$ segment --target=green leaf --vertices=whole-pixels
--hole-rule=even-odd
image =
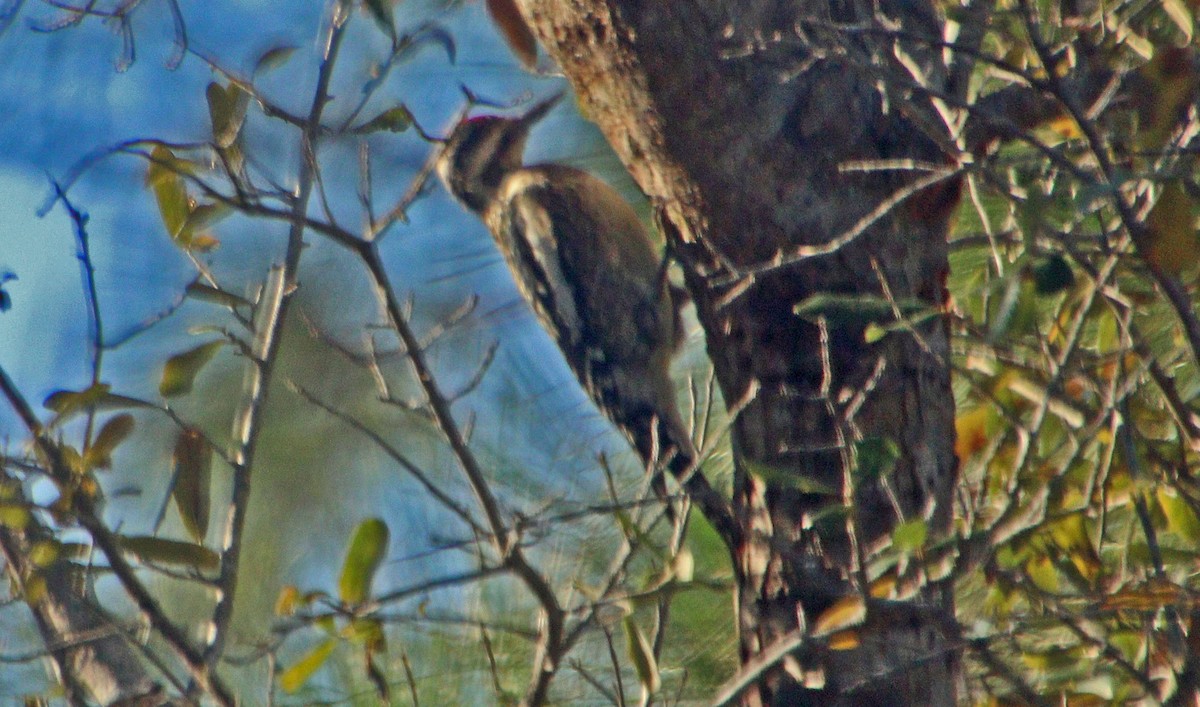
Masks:
[[[368,597],[374,576],[387,552],[389,533],[386,523],[377,517],[362,521],[356,530],[349,546],[339,582],[339,595],[342,601],[348,604],[359,604]]]
[[[171,492],[186,530],[195,541],[202,543],[206,536],[209,522],[212,449],[196,428],[185,428],[178,433],[173,456],[173,480]]]
[[[162,146],[157,146],[151,151],[150,164],[147,170],[146,182],[153,190],[161,217],[169,237],[178,244],[186,246],[190,236],[185,229],[191,210],[191,204],[184,181],[181,175],[190,171],[190,165],[179,159],[168,149]]]
[[[86,408],[94,406],[107,396],[112,387],[108,384],[102,383],[97,383],[81,391],[71,391],[61,390],[51,393],[43,402],[44,407],[54,412],[60,418],[68,416]]]
[[[45,568],[56,562],[62,556],[62,549],[60,544],[54,540],[43,540],[35,543],[28,550],[27,558],[32,565],[39,568]]]
[[[865,343],[871,344],[876,343],[884,338],[889,333],[889,330],[875,322],[871,322],[864,328],[863,336]]]
[[[270,48],[258,57],[251,74],[256,75],[262,72],[270,71],[281,66],[288,61],[297,49],[297,46],[287,45],[283,45]]]
[[[895,548],[901,551],[910,552],[924,547],[928,534],[928,526],[924,520],[918,518],[898,524],[892,531],[892,543]]]
[[[1051,558],[1039,554],[1028,559],[1025,565],[1026,572],[1035,585],[1043,591],[1052,593],[1058,591],[1058,574]]]
[[[900,457],[900,451],[898,446],[894,441],[880,437],[869,437],[854,443],[857,463],[855,478],[859,481],[874,480],[890,472]]]
[[[149,156],[149,162],[145,179],[145,184],[150,187],[154,187],[164,180],[177,179],[184,175],[196,174],[196,165],[190,161],[179,158],[168,148],[162,145],[157,145],[152,150]]]
[[[1179,496],[1170,489],[1160,486],[1156,491],[1156,497],[1159,505],[1167,522],[1167,530],[1176,533],[1185,540],[1194,543],[1200,540],[1200,519],[1190,504],[1183,498]]]
[[[657,693],[661,686],[661,678],[651,645],[631,616],[626,616],[623,622],[623,626],[626,634],[628,651],[640,683],[647,694]]]
[[[232,207],[221,203],[206,203],[195,205],[190,212],[187,223],[187,228],[193,232],[202,230],[230,215],[233,211]]]
[[[206,90],[206,96],[209,108],[213,137],[219,148],[228,148],[236,142],[244,122],[250,95],[237,84],[230,84],[224,87],[215,82],[210,82]]]
[[[286,692],[293,693],[305,684],[324,663],[332,653],[337,644],[337,640],[330,638],[321,643],[280,675],[279,680],[280,687]]]
[[[16,530],[20,530],[25,528],[31,520],[31,515],[27,504],[15,501],[9,501],[0,501],[0,526]]]
[[[216,552],[202,545],[150,536],[119,536],[119,542],[123,550],[132,554],[143,561],[183,565],[206,570],[216,569],[219,564],[219,557]]]
[[[185,394],[191,391],[194,380],[200,371],[226,342],[222,340],[215,340],[198,346],[170,358],[164,366],[159,388],[160,394],[164,397],[172,397]]]
[[[115,449],[132,431],[135,425],[133,416],[127,413],[123,413],[110,419],[104,424],[93,443],[86,451],[83,458],[83,466],[85,470],[111,468],[111,454]]]
[[[400,105],[384,111],[362,125],[353,130],[358,134],[364,134],[381,131],[386,131],[394,133],[399,133],[407,130],[413,125],[413,116],[406,106]]]

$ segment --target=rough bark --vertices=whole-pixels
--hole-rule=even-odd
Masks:
[[[933,538],[949,531],[956,469],[947,331],[938,312],[945,302],[947,222],[959,189],[953,178],[915,183],[933,172],[895,169],[904,159],[930,170],[946,164],[950,133],[927,96],[948,87],[928,40],[941,35],[929,3],[783,0],[644,2],[639,0],[521,0],[522,12],[573,84],[585,115],[597,122],[654,205],[661,228],[685,271],[725,400],[744,403],[733,429],[737,469],[732,503],[739,530],[733,544],[742,659],[747,664],[782,641],[805,637],[788,657],[764,668],[741,698],[745,704],[954,704],[959,656],[949,589],[921,575],[918,561],[907,568],[915,590],[871,600],[854,649],[833,651],[811,628],[834,602],[868,594],[864,559],[887,542],[897,522],[925,519]],[[863,296],[872,300],[862,307],[824,307],[800,317],[794,308],[818,295]],[[806,246],[813,252],[785,266],[760,267]],[[870,344],[863,335],[872,322],[893,332]],[[847,170],[863,160],[888,169]]]

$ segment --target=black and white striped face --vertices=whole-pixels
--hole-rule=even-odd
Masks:
[[[451,194],[468,208],[477,213],[483,214],[505,176],[521,167],[524,147],[531,128],[562,98],[558,94],[533,106],[526,114],[516,117],[480,116],[463,120],[454,128],[437,163],[437,171]]]
[[[493,196],[505,174],[520,167],[525,140],[528,134],[528,126],[519,118],[503,118],[495,116],[482,116],[467,119],[459,123],[451,134],[437,164],[437,172],[453,196],[474,212],[482,213]]]

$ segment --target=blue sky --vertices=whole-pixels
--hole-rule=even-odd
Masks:
[[[85,155],[135,137],[185,142],[211,138],[204,89],[215,75],[203,61],[189,54],[176,69],[166,66],[175,48],[166,1],[144,1],[134,22],[137,59],[124,73],[114,70],[122,52],[120,37],[93,19],[57,33],[36,32],[30,25],[52,15],[46,5],[30,0],[0,40],[0,270],[20,278],[5,285],[13,307],[0,315],[0,363],[37,408],[54,388],[83,388],[89,380],[87,320],[71,222],[60,207],[39,218],[53,179],[63,180]],[[416,294],[415,318],[426,325],[476,292],[482,301],[464,330],[429,355],[450,389],[470,375],[461,357],[479,357],[493,340],[502,342],[497,360],[477,394],[455,407],[464,416],[478,412],[475,441],[484,455],[508,454],[511,466],[494,473],[541,475],[543,482],[515,486],[512,503],[537,511],[543,502],[602,484],[592,454],[624,447],[580,394],[559,356],[518,297],[485,229],[435,186],[383,243],[397,288]],[[418,490],[398,481],[385,460],[323,415],[311,411],[279,436],[300,439],[260,479],[256,497],[268,507],[313,509],[251,529],[260,544],[283,549],[278,577],[315,586],[329,583],[349,529],[365,514],[384,514],[393,525],[394,557],[417,553],[435,534],[448,532],[444,517],[414,501]],[[175,302],[196,271],[168,238],[144,181],[145,165],[123,156],[98,162],[70,187],[72,202],[87,213],[101,305],[109,339],[121,337]],[[445,9],[432,0],[406,0],[395,7],[400,32],[434,20],[452,34],[458,55],[454,64],[436,44],[426,47],[392,73],[366,116],[403,100],[425,128],[439,135],[462,105],[461,84],[499,102],[561,90],[563,80],[550,74],[535,77],[519,67],[476,1]],[[305,113],[314,81],[316,52],[328,3],[309,0],[209,0],[203,3],[182,2],[190,48],[243,75],[267,48],[287,44],[300,47],[288,64],[255,82],[265,95],[295,113]],[[328,332],[355,347],[378,315],[354,267],[340,251],[311,235],[301,279],[307,298]],[[172,430],[147,414],[138,416],[138,431],[105,479],[106,489],[134,486],[141,495],[109,497],[108,517],[142,533],[165,493]],[[221,321],[209,304],[187,302],[170,318],[106,356],[104,378],[119,392],[155,399],[159,371],[165,358],[199,343],[190,328]],[[538,127],[529,155],[589,167],[634,198],[632,184],[594,129],[566,101]],[[232,290],[253,286],[281,251],[283,225],[229,218],[214,229],[222,247],[206,258]],[[370,136],[377,200],[392,204],[432,149],[411,132]],[[342,54],[329,115],[343,115],[388,43],[367,17],[357,17]],[[240,361],[228,355],[206,368],[195,395],[171,402],[185,416],[218,431],[240,381]],[[347,226],[355,229],[357,142],[346,139],[322,151],[330,205]],[[295,134],[253,112],[246,129],[248,150],[284,182],[296,171]],[[437,440],[417,435],[403,440],[409,451],[432,465],[453,468]],[[25,436],[10,409],[0,405],[0,439],[16,449]],[[219,504],[226,480],[220,469],[214,476],[213,504]],[[421,564],[396,563],[396,571],[409,575]],[[543,412],[537,425],[528,424],[534,407]],[[12,617],[0,614],[0,633]],[[0,668],[0,685],[13,684]],[[314,522],[330,533],[312,534]]]

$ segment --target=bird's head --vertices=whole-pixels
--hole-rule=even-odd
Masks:
[[[522,115],[511,117],[488,115],[465,118],[457,124],[448,137],[437,163],[437,172],[452,195],[472,211],[482,213],[490,202],[504,177],[509,173],[521,167],[525,144],[532,127],[547,114],[561,98],[563,94],[557,94],[536,104]]]

